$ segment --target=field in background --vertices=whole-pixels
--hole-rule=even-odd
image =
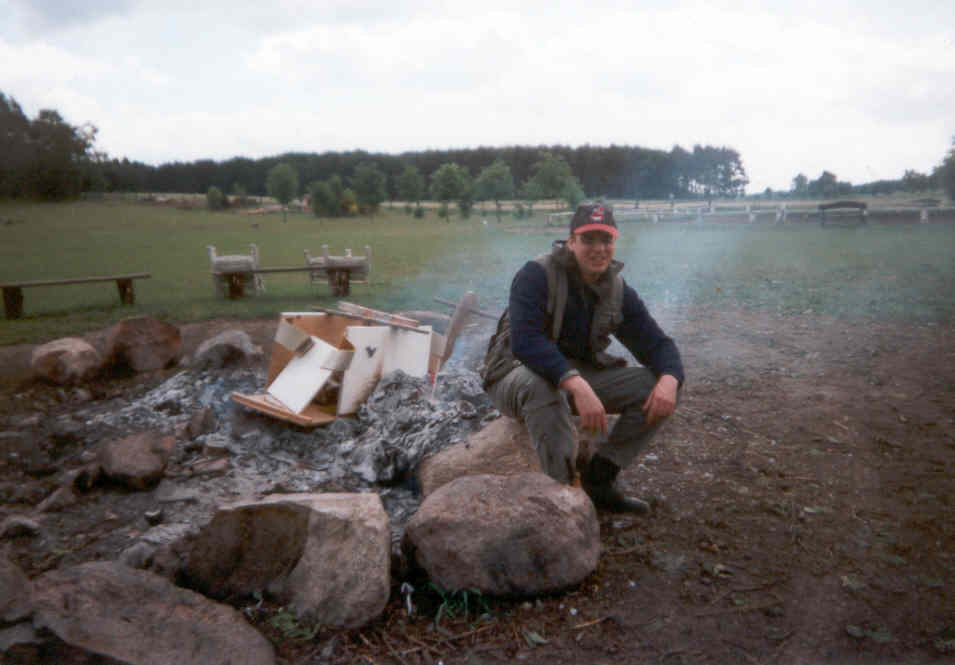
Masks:
[[[291,213],[285,225],[280,215],[246,215],[112,201],[62,204],[0,203],[0,282],[66,278],[149,271],[153,278],[136,282],[136,306],[120,307],[113,283],[24,289],[24,318],[0,323],[0,344],[36,342],[103,327],[130,315],[150,315],[180,322],[225,317],[271,317],[280,312],[335,306],[327,285],[311,286],[306,273],[265,275],[266,294],[233,301],[214,296],[206,247],[214,244],[220,254],[247,253],[249,242],[257,243],[262,267],[304,265],[303,249],[319,254],[323,243],[337,256],[349,247],[358,255],[370,244],[373,253],[371,282],[354,285],[349,300],[386,310],[440,309],[433,297],[455,300],[466,290],[476,291],[484,309],[501,310],[512,274],[527,259],[547,250],[552,240],[565,236],[565,226],[547,226],[545,213],[522,221],[507,216],[498,224],[490,206],[466,220],[441,221],[433,213],[420,220],[386,208],[378,216],[320,221],[308,213]],[[955,225],[947,222],[920,224],[916,220],[888,224],[877,220],[858,228],[821,228],[818,223],[726,223],[716,224],[624,222],[616,255],[628,265],[624,274],[655,312],[670,307],[726,305],[766,309],[785,314],[809,311],[859,321],[882,318],[904,318],[930,322],[949,322],[955,318]]]

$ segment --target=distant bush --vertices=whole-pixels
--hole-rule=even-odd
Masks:
[[[247,189],[241,183],[235,182],[232,188],[232,194],[235,205],[242,207],[247,206],[249,202]]]
[[[357,197],[354,191],[350,188],[345,188],[342,194],[341,203],[342,212],[347,216],[357,214],[359,210]]]
[[[425,210],[423,206],[417,205],[414,209],[414,217],[419,219],[425,217]]]
[[[473,201],[464,199],[458,201],[458,207],[462,218],[466,219],[470,218],[471,213],[473,208]]]
[[[440,218],[447,220],[450,216],[450,212],[449,207],[447,202],[442,202],[438,209],[437,213]]]
[[[513,215],[515,219],[521,219],[525,217],[525,206],[521,203],[517,203],[513,209]]]
[[[228,200],[224,193],[216,186],[212,186],[208,189],[206,197],[208,208],[213,211],[228,208]]]

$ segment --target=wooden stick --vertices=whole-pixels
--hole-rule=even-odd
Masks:
[[[379,325],[383,325],[395,328],[423,334],[430,334],[429,330],[414,327],[396,323],[385,320],[353,314],[332,309],[315,307],[313,310],[328,314],[362,321]]]
[[[576,625],[572,627],[575,630],[585,628],[599,623],[609,618],[608,616],[604,616],[587,622]]]
[[[467,309],[467,311],[477,314],[481,316],[495,320],[500,319],[500,314],[489,313],[473,307]],[[437,297],[433,297],[436,302],[454,307],[458,305],[457,303]]]

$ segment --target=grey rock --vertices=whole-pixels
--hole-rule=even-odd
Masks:
[[[12,623],[29,616],[33,611],[32,597],[33,591],[31,582],[21,570],[4,555],[0,552],[0,623]]]
[[[137,372],[142,372],[162,369],[176,364],[181,353],[182,337],[178,327],[149,317],[135,317],[122,320],[107,331],[106,342],[105,365],[126,367]]]
[[[182,577],[188,585],[215,599],[267,590],[298,613],[322,625],[347,628],[359,627],[378,617],[387,603],[390,590],[390,532],[387,515],[377,494],[273,494],[258,502],[236,504],[220,509],[210,523],[190,542]]]
[[[87,380],[97,373],[102,365],[102,360],[95,348],[83,339],[70,337],[57,340],[35,347],[31,355],[31,368],[35,377],[58,384],[70,384]]]
[[[100,561],[47,572],[34,581],[34,626],[51,631],[68,644],[118,661],[146,665],[165,665],[169,663],[188,663],[196,665],[270,665],[275,662],[274,650],[266,639],[251,627],[236,610],[175,586],[160,576],[115,562]]]
[[[194,354],[192,365],[198,369],[214,369],[261,360],[263,356],[262,348],[254,344],[248,334],[240,330],[227,330],[201,343]]]
[[[100,463],[104,472],[110,479],[124,484],[133,489],[146,489],[156,484],[162,477],[169,459],[175,447],[175,437],[165,436],[155,432],[145,432],[105,443],[100,450]]]
[[[121,563],[129,567],[139,569],[147,569],[151,565],[158,546],[141,540],[121,552],[118,559]]]
[[[0,526],[0,537],[7,538],[26,536],[34,536],[39,534],[41,530],[41,525],[37,522],[24,516],[18,515],[12,515],[4,519]]]
[[[14,625],[0,629],[0,653],[7,652],[15,645],[28,644],[40,644],[41,640],[30,622],[21,622]]]
[[[450,446],[422,460],[417,467],[416,474],[422,496],[426,497],[445,484],[461,476],[486,474],[507,475],[542,471],[539,460],[524,426],[512,418],[500,418],[469,437],[466,442]]]
[[[526,473],[510,476],[482,475],[461,477],[443,486],[426,498],[408,524],[402,545],[409,559],[425,570],[432,581],[445,590],[476,588],[483,593],[506,595],[538,594],[561,589],[578,583],[595,570],[600,550],[599,529],[594,506],[583,490],[559,483],[542,473]]]

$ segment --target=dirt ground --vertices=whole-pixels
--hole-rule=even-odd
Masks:
[[[597,570],[578,587],[544,597],[511,599],[471,598],[465,615],[461,596],[444,599],[415,579],[417,614],[409,617],[396,582],[391,602],[379,620],[358,631],[317,633],[304,639],[267,607],[254,614],[257,627],[274,641],[282,663],[434,663],[479,665],[516,662],[565,664],[814,663],[950,663],[955,651],[955,482],[952,477],[955,442],[955,349],[952,325],[893,322],[851,323],[807,314],[784,317],[763,311],[675,309],[654,312],[682,349],[688,378],[679,409],[643,459],[620,475],[624,489],[653,498],[656,510],[648,517],[601,515],[602,552]],[[71,394],[29,380],[29,346],[0,348],[0,429],[7,429],[28,407],[54,419],[76,408]],[[20,541],[1,544],[32,575],[70,560],[111,555],[94,545],[107,517],[52,522],[72,545],[70,558],[43,556]],[[49,478],[29,476],[2,465],[3,515],[28,510],[28,496],[42,496]],[[245,328],[266,349],[275,327],[271,321],[216,321],[182,326],[187,350],[224,328]],[[161,375],[100,382],[91,389],[93,400],[159,382]],[[64,461],[77,453],[67,444],[54,453]],[[101,343],[101,332],[87,337]]]

